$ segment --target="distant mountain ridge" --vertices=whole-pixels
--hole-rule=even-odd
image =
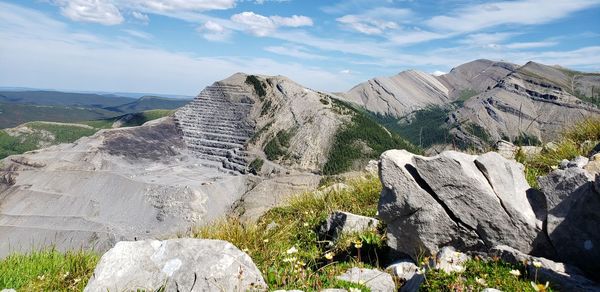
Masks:
[[[125,114],[157,109],[173,110],[186,104],[192,99],[178,99],[155,96],[143,96],[139,98],[134,98],[108,94],[82,93],[39,90],[6,90],[0,92],[0,128],[13,127],[31,121],[74,122],[111,118]]]
[[[440,149],[446,148],[450,145],[461,148],[473,147],[482,149],[500,139],[518,141],[527,138],[526,140],[547,141],[554,139],[564,126],[586,117],[600,115],[600,74],[580,72],[555,66],[549,66],[533,62],[529,62],[522,66],[510,63],[480,59],[457,66],[448,73],[440,76],[434,76],[414,70],[405,71],[391,77],[379,77],[360,84],[345,93],[339,94],[342,98],[375,115],[390,128],[395,129],[415,144],[428,148],[435,145]]]

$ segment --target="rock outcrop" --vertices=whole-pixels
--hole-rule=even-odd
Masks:
[[[261,291],[266,290],[267,286],[260,272],[248,255],[244,253],[228,242],[216,240],[190,239],[176,239],[163,241],[152,240],[133,242],[120,242],[103,255],[84,291],[89,292],[114,291],[158,291],[162,289],[166,291]]]
[[[563,170],[559,169],[547,175],[538,179],[540,187],[546,198],[547,204],[547,233],[560,261],[576,265],[588,272],[594,274],[600,270],[600,234],[597,229],[600,222],[600,192],[594,189],[594,177],[584,169],[577,167],[571,167]]]
[[[383,189],[379,204],[379,217],[388,225],[388,245],[397,251],[409,254],[415,259],[419,253],[434,254],[443,246],[451,245],[460,250],[485,250],[499,244],[509,244],[526,253],[533,251],[536,244],[544,244],[545,238],[540,235],[541,223],[536,218],[527,198],[528,185],[524,178],[522,165],[504,158],[493,152],[478,156],[449,151],[433,157],[422,157],[403,150],[391,150],[384,153],[381,158],[381,178]]]

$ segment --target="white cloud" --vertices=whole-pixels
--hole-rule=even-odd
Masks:
[[[318,60],[327,59],[323,56],[311,53],[305,48],[301,46],[291,45],[286,46],[270,46],[265,48],[266,51],[277,54],[302,59],[314,60]]]
[[[432,72],[431,75],[438,76],[440,76],[446,74],[446,72],[438,70],[436,70]]]
[[[235,0],[116,0],[124,6],[129,7],[138,7],[143,9],[148,12],[155,13],[174,11],[196,11],[219,10],[229,9],[235,7]]]
[[[99,0],[60,0],[57,2],[61,7],[61,13],[66,17],[74,21],[88,22],[97,23],[105,25],[114,25],[122,23],[124,20],[118,8],[111,2]]]
[[[270,17],[276,25],[282,26],[293,27],[312,26],[313,22],[311,18],[304,16],[294,15],[290,17],[272,16]]]
[[[231,30],[227,29],[222,25],[214,21],[208,21],[197,29],[203,36],[206,39],[210,41],[228,41],[231,35]]]
[[[541,48],[554,46],[558,44],[557,42],[551,41],[541,41],[537,42],[528,42],[512,43],[503,45],[503,47],[510,49],[526,49]]]
[[[345,15],[335,20],[352,30],[369,35],[378,35],[384,33],[385,31],[399,28],[397,21],[405,19],[413,13],[407,9],[390,8],[386,7],[380,7],[368,10],[360,14],[351,14]]]
[[[71,32],[64,23],[55,20],[40,12],[14,5],[0,2],[0,39],[7,40],[0,47],[0,62],[6,70],[0,71],[0,84],[8,86],[16,86],[81,90],[148,92],[193,95],[200,91],[203,87],[240,71],[254,74],[277,75],[285,75],[302,84],[321,90],[344,90],[359,80],[340,80],[337,72],[293,62],[276,62],[270,59],[249,57],[201,57],[186,53],[177,52],[85,34]]]
[[[456,31],[465,32],[476,31],[495,26],[508,24],[527,25],[531,25],[547,23],[564,17],[574,12],[599,4],[597,0],[556,0],[552,1],[540,0],[520,0],[518,1],[505,1],[481,4],[459,9],[454,11],[449,15],[444,15],[436,16],[427,21],[426,24],[435,29],[446,31]]]
[[[131,36],[142,39],[147,40],[149,40],[153,38],[153,37],[151,34],[144,32],[136,30],[128,29],[123,29],[121,30]]]
[[[139,21],[144,24],[148,24],[149,22],[149,16],[143,13],[136,11],[134,11],[130,14],[134,17],[133,18]]]
[[[272,16],[268,17],[252,12],[246,11],[232,16],[231,19],[234,23],[241,25],[241,29],[249,32],[257,36],[263,37],[272,34],[277,28],[282,26],[291,27],[309,26],[313,24],[312,20],[305,16],[294,15],[290,17]]]
[[[269,18],[262,15],[257,14],[253,12],[241,12],[243,13],[236,14],[231,17],[231,20],[235,22],[244,26],[244,29],[257,36],[266,36],[273,32],[276,28],[275,23]]]
[[[339,73],[347,75],[352,74],[352,71],[348,69],[344,69],[339,72]]]

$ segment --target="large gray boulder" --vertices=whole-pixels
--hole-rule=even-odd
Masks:
[[[113,248],[103,255],[84,291],[92,292],[117,291],[157,291],[163,287],[167,291],[235,291],[266,290],[266,285],[260,272],[252,261],[250,257],[228,242],[217,240],[193,239],[174,239],[163,241],[152,240],[132,242],[119,242]]]
[[[573,167],[562,170],[556,170],[544,177],[538,179],[540,187],[546,198],[548,211],[547,220],[547,233],[551,242],[557,253],[558,259],[563,262],[574,264],[591,273],[596,274],[600,269],[600,211],[600,194],[594,189],[594,177],[585,170],[577,167]]]
[[[527,199],[528,185],[523,174],[523,167],[514,161],[508,160],[493,152],[478,156],[449,151],[430,158],[415,155],[403,150],[390,150],[381,155],[381,178],[383,189],[379,204],[379,217],[388,225],[388,245],[398,252],[406,253],[415,258],[421,253],[434,254],[443,246],[452,246],[458,250],[485,250],[499,244],[510,244],[525,252],[531,252],[538,237],[540,223],[537,219]]]

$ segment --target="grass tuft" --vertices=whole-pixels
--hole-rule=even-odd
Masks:
[[[235,219],[229,219],[209,226],[198,228],[194,233],[194,237],[227,240],[248,253],[261,271],[271,289],[300,289],[313,291],[328,288],[348,288],[353,287],[367,289],[363,286],[334,279],[351,267],[372,267],[383,248],[383,237],[380,233],[370,232],[343,236],[334,243],[318,236],[318,230],[330,213],[337,210],[342,210],[366,216],[375,216],[381,186],[377,177],[370,177],[349,182],[351,189],[326,194],[306,193],[293,197],[287,205],[271,209],[254,224],[243,224]],[[360,250],[354,247],[355,242],[362,242]],[[331,261],[324,256],[328,253],[334,255]],[[293,247],[298,252],[293,252]]]
[[[82,251],[78,251],[62,253],[52,249],[42,251],[38,251],[26,254],[13,254],[0,261],[0,289],[14,289],[20,291],[82,291],[91,276],[96,265],[100,257],[92,252]]]
[[[526,177],[530,185],[536,188],[538,187],[537,178],[539,176],[546,175],[559,165],[563,159],[570,160],[578,156],[583,156],[587,157],[594,146],[600,143],[600,118],[596,117],[586,119],[572,126],[566,128],[563,132],[559,141],[555,142],[555,146],[550,149],[545,149],[539,154],[531,157],[527,157],[521,153],[517,153],[516,160],[524,164]]]

